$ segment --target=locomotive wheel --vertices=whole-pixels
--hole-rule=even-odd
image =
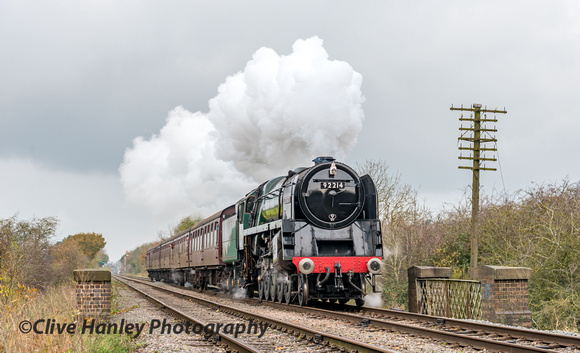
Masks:
[[[270,282],[270,301],[275,302],[277,298],[277,281],[275,277],[273,276],[272,275]]]
[[[283,293],[284,297],[283,301],[287,304],[290,304],[291,300],[291,286],[290,282],[285,282],[283,285]]]
[[[264,281],[262,280],[260,280],[258,284],[258,297],[260,300],[264,300]]]
[[[269,276],[264,279],[264,300],[268,301],[270,296],[270,278]]]
[[[357,307],[362,307],[365,303],[365,299],[361,299],[363,298],[359,299],[357,299],[356,298],[355,303]]]
[[[299,284],[298,303],[301,306],[307,305],[309,300],[309,292],[308,283],[302,275],[300,278]]]
[[[284,302],[283,301],[284,295],[283,288],[283,284],[282,282],[278,282],[277,285],[277,301],[280,303]]]
[[[224,289],[225,293],[231,293],[232,291],[232,279],[228,277],[226,280],[225,287]]]

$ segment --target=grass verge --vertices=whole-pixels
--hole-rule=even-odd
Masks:
[[[0,282],[0,352],[129,352],[136,348],[129,335],[121,334],[80,334],[80,323],[76,323],[76,295],[74,282],[48,289],[42,292],[23,286],[8,289]],[[74,334],[64,333],[58,334],[56,328],[53,333],[44,333],[47,322],[58,324],[78,324]],[[36,328],[44,332],[40,334],[32,332],[24,333],[20,330],[31,326],[23,322],[27,321],[32,324],[36,321],[42,319],[46,320]]]

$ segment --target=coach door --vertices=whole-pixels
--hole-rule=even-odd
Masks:
[[[186,241],[187,263],[186,267],[191,267],[190,258],[190,253],[192,238],[192,233],[188,233],[187,238],[186,236]]]

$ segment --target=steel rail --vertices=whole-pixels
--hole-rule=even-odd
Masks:
[[[504,335],[508,335],[512,337],[523,338],[532,341],[541,341],[545,343],[556,343],[565,346],[573,346],[580,347],[580,337],[568,335],[558,334],[534,330],[530,329],[496,325],[443,317],[439,317],[421,314],[388,309],[363,307],[359,308],[352,306],[345,306],[347,309],[360,312],[373,313],[384,316],[401,318],[433,323],[433,324],[457,327],[471,330],[482,331]]]
[[[465,345],[470,345],[478,348],[509,352],[555,352],[551,349],[556,347],[538,347],[523,345],[480,337],[466,336],[470,333],[457,333],[444,330],[438,330],[412,325],[383,320],[379,318],[366,317],[338,311],[311,307],[303,307],[292,304],[282,304],[275,302],[255,299],[252,301],[283,308],[292,308],[292,310],[366,324],[370,324],[381,328],[440,339],[449,342],[454,342]],[[347,310],[366,313],[372,313],[392,318],[426,322],[449,329],[458,328],[480,332],[491,333],[502,335],[504,340],[519,339],[530,341],[540,341],[548,345],[553,344],[563,347],[569,346],[574,347],[580,347],[580,337],[571,336],[497,325],[480,323],[456,319],[439,317],[388,309],[361,307],[347,305],[341,307]],[[217,292],[212,294],[219,295]],[[148,279],[143,278],[146,282]]]
[[[372,325],[378,328],[407,333],[442,340],[446,342],[454,342],[466,346],[473,346],[474,348],[485,349],[502,352],[518,353],[541,352],[555,352],[552,350],[531,346],[499,341],[480,337],[428,328],[419,326],[373,318],[364,317],[354,314],[309,307],[302,307],[294,305],[282,305],[278,303],[270,302],[263,302],[272,305],[284,307],[297,311],[301,311],[309,313],[360,323],[364,325]]]
[[[165,308],[187,320],[206,327],[208,323],[205,323],[158,299],[144,292],[128,283],[119,276],[113,276],[113,278],[128,286],[128,287],[144,296],[148,299],[153,301]],[[259,353],[263,352],[259,350],[247,345],[241,341],[227,334],[221,333],[217,335],[219,341],[225,343],[229,347],[235,351],[237,351],[240,353]]]
[[[244,310],[215,302],[207,299],[200,298],[191,294],[179,292],[172,289],[153,285],[151,282],[125,277],[127,280],[138,282],[172,294],[194,300],[199,303],[203,304],[240,317],[251,318],[257,321],[268,323],[271,327],[279,329],[285,332],[293,333],[307,339],[315,342],[322,343],[332,346],[342,347],[362,353],[397,353],[394,351],[353,340],[325,332],[316,330],[300,325],[295,324]],[[116,279],[120,276],[114,276]]]

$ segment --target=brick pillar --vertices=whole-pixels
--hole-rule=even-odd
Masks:
[[[417,313],[419,312],[417,285],[417,280],[421,279],[432,278],[443,278],[447,279],[451,277],[452,273],[452,269],[448,267],[439,267],[417,266],[412,267],[408,268],[408,295],[409,311]]]
[[[531,276],[531,269],[522,267],[482,266],[477,267],[477,277],[481,282],[482,308],[482,315],[483,319],[496,323],[528,327],[532,326],[531,310],[529,310],[528,287],[528,281]]]
[[[82,318],[109,319],[111,312],[111,273],[109,269],[80,269],[74,271],[74,278],[76,282],[76,294],[78,317]]]

